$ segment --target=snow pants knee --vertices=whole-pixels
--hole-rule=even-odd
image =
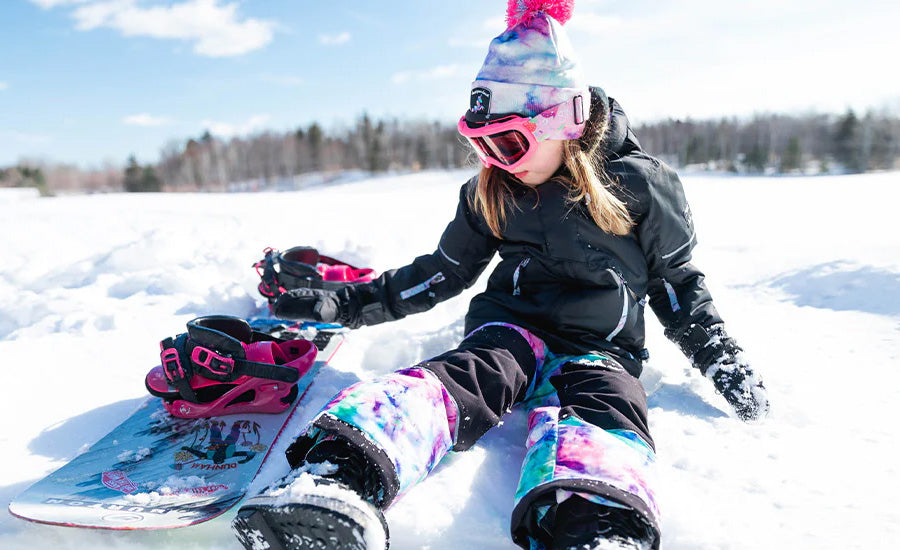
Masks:
[[[317,437],[326,434],[340,435],[363,450],[381,471],[384,494],[380,504],[385,507],[425,477],[449,451],[467,450],[517,403],[530,409],[527,452],[517,493],[511,528],[515,542],[524,548],[539,548],[531,534],[537,521],[552,505],[575,493],[601,504],[633,509],[657,530],[658,512],[652,490],[653,443],[648,430],[646,398],[641,384],[609,355],[555,356],[540,339],[518,326],[492,322],[468,334],[458,347],[404,370],[349,386],[330,401],[288,450],[288,459],[296,467]]]

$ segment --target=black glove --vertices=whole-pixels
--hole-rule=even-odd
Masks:
[[[281,294],[274,302],[274,314],[277,318],[305,321],[312,321],[326,323],[338,323],[348,328],[355,329],[361,326],[359,302],[352,289],[349,285],[337,291],[331,290],[304,288],[294,289]]]
[[[717,391],[723,395],[741,419],[747,421],[761,419],[767,415],[770,407],[768,396],[761,377],[751,367],[744,356],[743,351],[733,338],[727,335],[722,324],[714,325],[707,329],[697,324],[692,324],[682,335],[678,343],[682,350],[692,363],[701,373],[712,381]]]

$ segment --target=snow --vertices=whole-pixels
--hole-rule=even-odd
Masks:
[[[127,450],[120,453],[117,457],[118,462],[137,462],[142,460],[152,453],[151,449],[144,447],[142,447],[136,450]]]
[[[10,188],[0,187],[0,203],[11,202],[38,198],[40,194],[39,190],[35,188]]]
[[[879,548],[900,537],[897,421],[900,392],[900,225],[897,220],[900,173],[783,178],[683,176],[700,243],[695,256],[729,331],[764,378],[773,406],[769,419],[748,425],[733,418],[724,400],[664,336],[652,313],[646,319],[652,363],[663,373],[660,389],[650,398],[650,425],[658,453],[664,549]],[[185,322],[200,314],[258,315],[265,310],[251,265],[266,246],[316,245],[323,253],[382,270],[403,266],[418,255],[432,252],[455,210],[458,188],[470,174],[459,170],[382,178],[298,192],[218,195],[102,195],[0,200],[0,347],[7,387],[0,405],[0,499],[4,505],[33,482],[65,463],[132,413],[144,397],[143,376],[158,362],[158,339],[184,331]],[[472,450],[448,457],[433,474],[388,511],[393,549],[514,549],[507,532],[526,430],[524,413],[514,410]],[[472,289],[428,312],[393,323],[355,330],[314,385],[287,432],[296,433],[334,393],[350,383],[410,365],[453,347],[462,336],[462,319],[470,298],[485,286],[486,274]],[[205,524],[168,532],[95,532],[32,524],[0,515],[0,548],[240,548],[228,525],[233,513]],[[287,464],[278,457],[289,441],[282,440],[250,490],[256,492],[287,473]]]
[[[208,493],[227,488],[227,486],[216,484],[208,485],[204,477],[196,476],[176,476],[172,475],[160,483],[145,483],[142,488],[147,490],[125,495],[125,500],[136,505],[145,506],[154,506],[164,503],[169,504],[180,501],[189,502],[195,499],[195,495]]]

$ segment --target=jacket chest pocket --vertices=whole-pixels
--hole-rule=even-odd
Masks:
[[[590,270],[595,273],[606,271],[605,278],[610,278],[623,288],[634,302],[638,302],[638,294],[629,284],[612,250],[621,250],[623,253],[629,251],[622,241],[617,242],[613,240],[622,238],[606,234],[590,220],[579,218],[577,226],[575,239]]]
[[[530,282],[533,282],[533,277],[529,275],[529,270],[533,265],[535,261],[532,256],[527,255],[506,259],[499,264],[491,274],[488,283],[488,288],[498,292],[509,295],[518,296],[529,293]]]

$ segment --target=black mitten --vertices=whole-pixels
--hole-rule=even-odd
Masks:
[[[707,329],[697,324],[692,324],[682,335],[678,342],[682,350],[692,363],[701,373],[712,381],[717,391],[724,396],[740,418],[745,421],[761,419],[767,415],[770,407],[768,396],[761,377],[753,369],[744,356],[743,351],[733,338],[727,335],[722,324],[714,325]]]
[[[355,329],[361,326],[359,311],[359,303],[356,299],[352,287],[348,286],[337,291],[320,289],[302,288],[291,290],[280,295],[274,303],[274,315],[279,318],[303,321],[312,321],[326,323],[338,323],[348,328]]]

